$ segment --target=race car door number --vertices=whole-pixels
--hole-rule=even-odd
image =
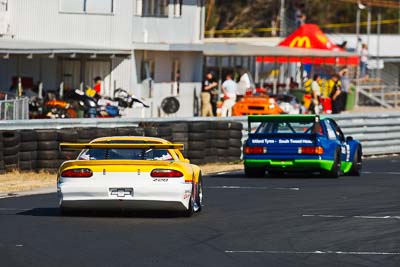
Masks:
[[[110,188],[110,195],[120,197],[133,196],[133,188]]]

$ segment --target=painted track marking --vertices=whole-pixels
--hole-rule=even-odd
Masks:
[[[300,189],[301,188],[293,187],[284,188],[282,187],[278,187],[274,188],[270,187],[260,187],[242,186],[209,186],[204,188],[213,189],[236,189],[255,190],[284,190],[299,191]]]
[[[251,251],[251,250],[245,251],[247,250],[240,251],[226,250],[225,253],[240,253],[245,254],[243,253],[266,254],[326,254],[347,255],[384,255],[400,255],[400,252],[367,252],[359,251],[361,252],[351,251],[318,251],[320,250],[314,251],[278,251],[258,250]]]
[[[359,215],[355,216],[351,216],[333,215],[317,215],[307,214],[303,214],[302,217],[311,217],[330,218],[349,218],[368,219],[395,219],[400,220],[400,216],[363,216]]]

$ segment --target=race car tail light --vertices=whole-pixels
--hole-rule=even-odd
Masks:
[[[265,147],[252,147],[248,146],[244,148],[244,153],[247,154],[266,154],[267,152],[267,148]]]
[[[93,171],[87,168],[79,168],[77,169],[71,169],[63,171],[61,174],[62,177],[73,178],[88,178],[93,176]]]
[[[183,175],[183,173],[179,171],[175,170],[167,169],[154,169],[151,173],[151,177],[156,177],[171,178],[175,178],[182,177]]]
[[[300,155],[301,154],[311,154],[322,155],[324,151],[324,149],[322,147],[318,146],[316,147],[299,147],[298,151]]]

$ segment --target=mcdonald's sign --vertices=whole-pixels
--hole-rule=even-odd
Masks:
[[[297,36],[291,41],[289,45],[290,47],[307,48],[311,48],[311,42],[309,38],[310,37],[304,36]]]

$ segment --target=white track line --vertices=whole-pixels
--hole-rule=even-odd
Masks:
[[[400,255],[400,252],[370,252],[342,251],[292,251],[269,251],[265,250],[243,251],[238,251],[226,250],[225,253],[241,253],[246,254],[244,253],[263,254],[326,254],[347,255]]]
[[[317,215],[307,214],[303,214],[302,217],[313,217],[330,218],[350,218],[367,219],[395,219],[400,220],[400,216],[359,216],[351,216],[333,215]]]
[[[400,175],[400,172],[376,172],[366,171],[361,172],[364,174],[383,174],[396,175]]]
[[[269,187],[260,187],[242,186],[209,186],[204,188],[213,189],[238,189],[255,190],[285,190],[298,191],[301,189],[296,187],[290,188],[283,188],[279,187],[275,188]]]

